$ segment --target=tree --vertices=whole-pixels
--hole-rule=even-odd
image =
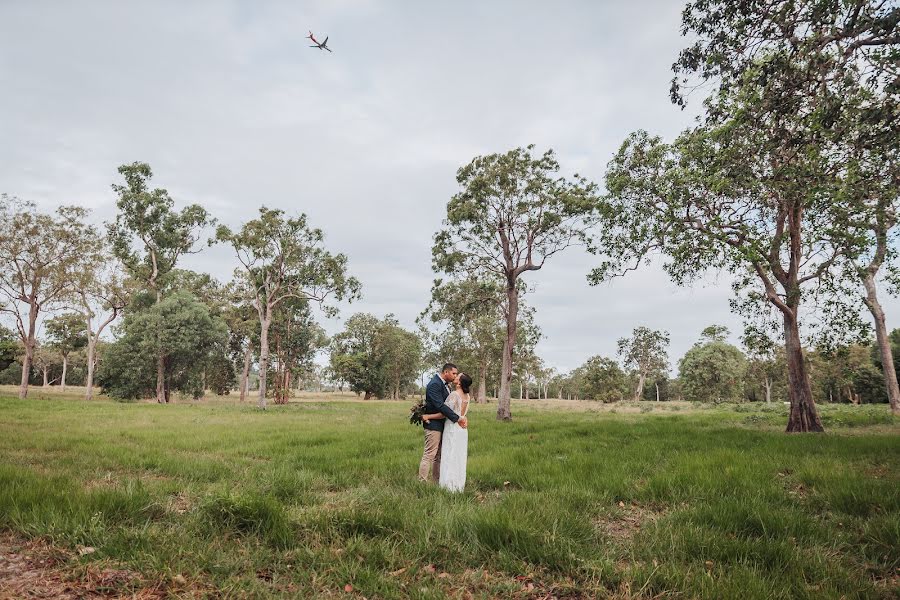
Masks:
[[[746,370],[746,358],[738,348],[724,341],[725,333],[715,328],[706,328],[699,342],[689,349],[679,362],[679,377],[682,393],[690,400],[709,402],[740,401],[743,396],[743,382]]]
[[[124,266],[104,249],[85,254],[79,265],[78,272],[69,293],[74,299],[85,336],[85,399],[90,401],[93,397],[94,377],[99,356],[98,349],[104,331],[122,312],[129,304],[133,290],[131,285],[124,278]]]
[[[303,299],[290,298],[279,304],[275,311],[270,333],[275,347],[276,368],[274,375],[274,394],[276,403],[288,403],[292,378],[311,369],[313,359],[317,351],[327,345],[328,339],[323,329],[315,322],[307,300]]]
[[[671,99],[682,105],[692,77],[715,86],[705,103],[706,114],[701,124],[668,146],[642,133],[632,135],[609,167],[613,201],[606,207],[611,220],[628,233],[629,263],[659,247],[673,260],[667,267],[678,282],[718,261],[737,276],[736,287],[742,291],[753,285],[756,293],[782,315],[791,407],[786,431],[823,431],[813,399],[800,336],[800,308],[804,291],[829,279],[833,267],[850,243],[846,232],[855,208],[838,201],[846,173],[843,138],[861,131],[859,99],[886,91],[896,96],[897,12],[889,3],[853,2],[731,2],[727,0],[697,0],[684,8],[682,32],[696,40],[678,56]],[[896,134],[882,135],[898,122],[890,104],[864,113],[880,121],[873,143],[896,144]],[[609,274],[607,268],[621,261],[611,260],[594,274],[597,281]],[[611,244],[613,254],[622,247]],[[616,216],[618,207],[628,211]]]
[[[58,353],[62,360],[62,372],[60,378],[60,388],[65,391],[69,355],[73,352],[85,347],[88,342],[84,321],[81,315],[69,312],[54,317],[46,322],[45,327],[50,347]]]
[[[344,330],[332,338],[330,354],[330,369],[335,378],[347,383],[352,391],[364,394],[364,399],[375,397],[387,397],[398,398],[404,388],[415,382],[416,377],[421,373],[422,359],[422,343],[414,333],[402,329],[392,315],[387,315],[383,321],[371,314],[359,313],[347,319]]]
[[[669,334],[664,331],[655,331],[643,326],[634,329],[631,338],[623,338],[618,341],[618,349],[619,355],[626,367],[630,367],[636,370],[638,375],[638,382],[634,397],[636,401],[641,399],[645,382],[648,377],[663,373],[668,369],[668,358],[666,348],[669,342]]]
[[[595,356],[588,359],[582,366],[578,368],[575,377],[577,381],[578,396],[585,399],[601,401],[607,403],[619,401],[623,399],[627,393],[627,381],[625,373],[615,361],[605,357]]]
[[[35,348],[33,356],[33,361],[34,367],[41,371],[42,377],[42,387],[46,388],[50,386],[52,382],[49,377],[50,370],[60,364],[61,358],[58,352],[53,349],[42,344],[38,344]]]
[[[459,269],[479,281],[491,275],[503,281],[506,297],[506,335],[502,357],[497,419],[510,421],[510,388],[519,309],[519,279],[527,272],[540,270],[549,258],[583,240],[593,214],[595,186],[576,174],[571,181],[555,175],[560,167],[551,149],[537,157],[532,155],[534,145],[504,153],[477,157],[457,172],[457,181],[462,189],[448,202],[445,226],[437,235],[433,249],[434,270],[451,274]]]
[[[421,339],[413,332],[405,330],[393,319],[388,315],[379,330],[375,343],[375,354],[377,362],[384,373],[385,395],[395,400],[400,399],[408,385],[416,380],[417,376],[422,372],[423,346]]]
[[[857,196],[840,197],[850,186],[833,183],[834,178],[852,181],[853,165],[861,149],[876,155],[896,151],[900,121],[897,109],[900,93],[895,66],[900,58],[897,8],[893,3],[864,0],[799,2],[784,0],[733,3],[728,0],[698,0],[687,5],[683,13],[683,32],[696,40],[677,57],[671,94],[673,101],[683,105],[692,76],[717,88],[707,101],[707,124],[725,125],[730,134],[748,138],[744,166],[755,163],[755,174],[762,177],[761,190],[769,202],[755,204],[770,209],[769,223],[783,236],[783,244],[773,243],[769,261],[750,260],[765,288],[766,298],[783,313],[791,406],[787,431],[821,431],[802,357],[798,320],[802,284],[825,279],[838,254],[854,254],[851,223],[856,220]],[[786,268],[772,260],[778,245],[791,257]],[[797,275],[815,255],[809,252],[822,251],[821,258],[801,275]],[[777,285],[782,287],[783,302],[777,302]],[[720,227],[721,235],[737,233]]]
[[[886,266],[896,274],[897,269],[896,232],[898,205],[900,201],[900,161],[896,144],[889,150],[890,156],[873,156],[869,149],[861,149],[855,161],[852,176],[848,178],[847,195],[864,207],[855,225],[862,242],[846,254],[852,270],[862,283],[865,293],[861,299],[873,318],[878,352],[883,356],[883,379],[893,414],[900,414],[900,388],[894,363],[892,348],[887,329],[885,311],[878,297],[878,273]]]
[[[474,367],[474,376],[477,381],[476,402],[486,403],[487,385],[490,371],[500,365],[506,332],[504,307],[506,298],[503,282],[489,280],[476,282],[451,278],[449,282],[435,281],[430,302],[418,319],[419,324],[424,328],[426,321],[444,326],[443,330],[433,336],[433,349],[430,363],[436,367],[449,360],[465,370],[470,366]],[[530,319],[531,311],[520,302],[520,329],[523,315]]]
[[[12,315],[23,346],[22,371],[19,393],[20,398],[27,397],[28,383],[36,345],[36,327],[40,313],[51,309],[63,300],[73,277],[74,269],[81,257],[95,242],[95,236],[84,221],[88,214],[86,209],[74,206],[59,207],[54,216],[37,212],[35,205],[3,194],[0,198],[0,311]]]
[[[331,296],[338,300],[359,298],[360,285],[356,279],[347,275],[347,257],[342,254],[332,255],[322,247],[324,236],[321,230],[309,228],[306,215],[286,219],[282,210],[261,207],[259,218],[246,222],[239,231],[233,232],[226,226],[219,226],[216,238],[232,246],[244,270],[241,275],[251,293],[252,302],[257,311],[260,325],[260,343],[259,366],[260,384],[258,405],[264,409],[266,405],[266,383],[269,359],[269,331],[276,309],[281,302],[293,298],[322,303]],[[337,309],[325,307],[326,313],[335,314]]]
[[[258,329],[258,317],[256,309],[252,304],[250,292],[241,280],[231,282],[228,287],[229,302],[223,315],[229,330],[229,342],[228,347],[231,358],[236,367],[240,369],[239,385],[240,393],[240,402],[244,402],[249,391],[249,378],[254,351],[258,344],[258,335],[254,335]]]
[[[125,178],[125,185],[114,184],[112,188],[118,196],[117,203],[118,213],[115,222],[107,224],[114,255],[121,260],[133,278],[144,283],[148,288],[158,304],[163,301],[163,289],[167,278],[183,255],[195,252],[194,247],[199,240],[201,230],[214,222],[202,206],[195,204],[189,205],[179,212],[174,210],[174,202],[165,189],[158,188],[151,190],[148,186],[153,173],[147,163],[136,162],[129,165],[121,165],[117,171]],[[158,403],[164,403],[169,394],[165,387],[165,360],[164,349],[160,348],[156,357],[156,398]]]
[[[168,395],[175,390],[198,398],[203,396],[206,371],[215,360],[224,354],[224,347],[227,342],[227,329],[223,320],[189,292],[183,291],[169,294],[158,303],[152,304],[149,308],[127,314],[122,325],[123,335],[105,349],[98,379],[111,396],[123,399],[137,399],[155,393],[158,356],[163,356],[164,389]]]

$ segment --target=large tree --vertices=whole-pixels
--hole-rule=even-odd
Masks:
[[[637,374],[638,380],[634,397],[636,401],[641,399],[646,379],[651,376],[665,373],[668,368],[667,348],[669,341],[669,332],[653,330],[646,327],[636,327],[630,338],[622,338],[617,341],[619,355],[625,366],[633,369]]]
[[[685,353],[679,362],[679,378],[685,398],[693,401],[716,402],[728,401],[735,402],[741,401],[743,397],[743,383],[747,366],[746,357],[738,348],[726,342],[722,332],[713,327],[708,327],[701,333],[701,340]]]
[[[96,242],[96,235],[85,221],[89,211],[81,207],[71,206],[60,207],[53,215],[37,212],[35,205],[3,194],[0,198],[0,311],[11,315],[24,348],[19,397],[26,398],[32,362],[37,343],[36,332],[39,315],[63,301],[75,275],[76,267],[84,253],[89,252]]]
[[[694,40],[676,59],[671,98],[683,106],[689,89],[711,83],[703,126],[680,140],[677,159],[705,169],[705,174],[692,168],[667,179],[666,188],[648,193],[656,197],[661,190],[668,201],[660,220],[678,225],[656,233],[676,242],[669,255],[677,257],[674,263],[722,258],[731,263],[732,271],[749,271],[765,297],[782,315],[791,405],[787,431],[822,431],[803,360],[799,324],[803,291],[826,280],[838,256],[852,247],[846,235],[857,207],[842,198],[840,181],[847,178],[848,147],[889,148],[897,145],[898,112],[897,64],[900,59],[900,12],[894,3],[866,0],[796,2],[792,0],[695,0],[683,11],[682,32]],[[644,156],[660,151],[639,143],[631,148]]]
[[[311,369],[316,353],[328,344],[328,339],[323,329],[315,321],[308,301],[304,299],[289,298],[277,306],[270,331],[270,338],[274,344],[275,368],[273,376],[274,382],[274,397],[276,403],[285,404],[289,401],[292,381]]]
[[[552,149],[538,156],[533,155],[533,145],[504,153],[477,157],[457,172],[457,181],[462,189],[449,201],[444,226],[437,234],[432,252],[435,271],[447,273],[462,271],[479,280],[492,276],[502,280],[506,296],[505,310],[506,334],[502,357],[497,419],[511,420],[510,388],[519,309],[519,279],[527,272],[540,270],[549,258],[584,240],[594,209],[595,185],[577,175],[570,179],[557,176],[559,166]]]
[[[205,387],[205,374],[210,365],[224,354],[227,341],[227,328],[222,318],[187,290],[167,294],[161,301],[141,310],[127,313],[122,325],[122,336],[106,348],[98,377],[104,388],[111,396],[124,399],[136,399],[145,397],[156,389],[157,356],[162,355],[164,381],[167,397],[163,400],[168,403],[172,391],[182,392],[196,398],[202,397]]]
[[[58,353],[62,360],[62,371],[60,377],[60,384],[61,390],[65,391],[69,359],[71,353],[85,347],[89,343],[84,321],[79,313],[67,312],[58,315],[46,321],[45,328],[50,347]]]
[[[112,243],[114,253],[124,264],[132,277],[146,285],[158,305],[163,299],[163,292],[167,278],[183,255],[194,252],[203,228],[213,223],[204,207],[196,204],[188,205],[180,211],[174,210],[174,202],[167,190],[160,188],[150,189],[149,184],[153,174],[147,163],[137,162],[120,166],[118,170],[125,180],[125,185],[114,184],[112,188],[116,192],[118,213],[115,221],[108,225],[109,237]],[[156,357],[156,398],[159,403],[164,403],[169,395],[165,387],[165,350],[160,348]]]
[[[364,394],[364,399],[375,397],[398,399],[421,373],[423,350],[421,341],[415,333],[403,329],[393,315],[387,315],[382,321],[370,314],[358,313],[348,319],[344,330],[332,338],[330,352],[330,370],[335,378],[347,383],[352,391]]]
[[[282,210],[261,207],[259,218],[248,221],[237,232],[221,225],[217,231],[217,239],[232,246],[243,268],[239,276],[245,281],[258,316],[260,339],[259,368],[260,384],[258,404],[261,409],[266,407],[266,382],[269,359],[269,331],[277,308],[283,301],[293,298],[322,304],[329,298],[354,300],[359,297],[359,281],[347,275],[347,260],[344,254],[330,254],[323,246],[324,235],[321,230],[309,227],[306,215],[286,218]],[[326,313],[334,314],[337,310],[326,305]]]

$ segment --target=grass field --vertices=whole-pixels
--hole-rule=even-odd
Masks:
[[[900,598],[900,424],[884,406],[822,406],[827,435],[785,435],[786,408],[781,405],[702,406],[646,403],[616,405],[515,403],[513,424],[495,422],[493,405],[472,408],[468,491],[456,496],[414,481],[423,435],[405,421],[409,403],[304,400],[262,412],[233,400],[165,405],[41,397],[39,389],[26,401],[0,396],[0,529],[20,540],[38,538],[65,552],[61,567],[76,581],[109,566],[141,575],[108,583],[106,593],[140,594],[143,588],[171,597],[564,598],[596,597],[765,598]]]

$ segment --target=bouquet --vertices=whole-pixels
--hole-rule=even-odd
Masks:
[[[419,403],[411,407],[409,416],[409,420],[410,424],[417,425],[421,425],[423,422],[423,418],[422,418],[425,413],[425,405],[423,401],[420,401]]]

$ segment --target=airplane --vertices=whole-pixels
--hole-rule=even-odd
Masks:
[[[327,47],[328,38],[327,35],[323,42],[319,43],[314,37],[313,33],[310,31],[307,37],[315,44],[310,46],[311,47],[319,48],[321,50],[326,50],[332,53],[332,50]]]

